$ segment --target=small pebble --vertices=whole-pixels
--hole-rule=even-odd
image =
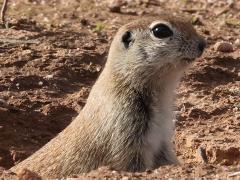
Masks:
[[[217,51],[222,52],[233,52],[234,51],[233,46],[231,43],[222,41],[223,42],[218,42],[214,45],[214,49]]]
[[[99,72],[101,71],[101,67],[99,65],[97,68],[96,66],[96,71]]]
[[[123,0],[109,0],[108,3],[108,7],[112,13],[113,12],[119,13],[121,11],[121,7],[124,5],[125,1]]]
[[[236,172],[229,174],[229,177],[240,176],[240,171]]]
[[[123,180],[129,180],[129,177],[125,176],[124,176],[120,179]]]
[[[234,3],[234,0],[227,0],[227,2],[229,6],[229,7],[233,7]]]
[[[234,43],[236,47],[238,47],[239,49],[240,45],[240,39],[236,39]]]
[[[84,26],[88,25],[88,21],[86,19],[82,19],[81,18],[80,23]]]
[[[41,86],[44,84],[42,83],[44,82],[40,81],[37,83]]]
[[[27,169],[25,169],[21,170],[21,171],[18,175],[18,179],[21,180],[42,180],[42,179],[38,174]]]
[[[194,147],[197,137],[198,139],[197,134],[192,134],[194,135],[189,135],[186,139],[186,147],[191,148],[189,147]]]
[[[8,105],[7,104],[7,103],[4,99],[0,99],[0,104]]]
[[[31,55],[32,54],[32,50],[28,50],[30,49],[26,50],[23,50],[22,53],[23,57],[25,55]]]
[[[43,78],[47,80],[53,79],[53,75],[51,74],[47,75]]]
[[[207,3],[212,4],[216,2],[218,0],[207,0]]]

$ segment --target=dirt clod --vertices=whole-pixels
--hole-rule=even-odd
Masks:
[[[233,46],[231,43],[227,42],[217,42],[214,46],[214,47],[216,51],[225,52],[233,52],[234,51]]]
[[[239,48],[240,48],[240,39],[236,39],[234,42],[235,46]]]
[[[24,169],[17,175],[19,180],[42,180],[42,178],[36,173],[26,169]]]
[[[125,1],[123,0],[109,0],[108,2],[108,6],[111,12],[115,12],[119,13],[121,10],[121,6],[124,5]]]

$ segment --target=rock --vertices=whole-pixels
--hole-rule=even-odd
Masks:
[[[207,0],[207,3],[212,4],[216,2],[218,0]]]
[[[93,42],[89,42],[83,45],[84,50],[85,49],[88,50],[95,50],[96,48],[96,46]],[[80,45],[82,43],[79,43],[75,42],[75,43]]]
[[[80,23],[84,26],[88,25],[89,24],[88,20],[83,18],[83,19],[80,20]]]
[[[200,162],[204,163],[208,163],[208,159],[206,153],[206,149],[202,147],[199,147],[197,150],[196,155],[197,161]]]
[[[48,74],[50,75],[47,75],[43,78],[47,80],[53,79],[54,75],[52,74]]]
[[[9,170],[5,170],[1,168],[0,171],[0,179],[3,180],[19,180],[15,173],[13,173],[13,172]]]
[[[23,160],[28,157],[28,154],[24,151],[11,150],[10,152],[13,162],[19,162]]]
[[[234,43],[236,47],[240,48],[240,39],[236,39]]]
[[[39,86],[42,86],[43,84],[42,80],[41,82],[40,80],[38,83]]]
[[[0,107],[7,107],[8,105],[8,104],[4,99],[0,99]]]
[[[109,0],[108,3],[108,7],[112,13],[113,12],[119,13],[121,11],[121,7],[124,5],[125,1],[123,0]]]
[[[22,51],[22,55],[28,55],[32,54],[32,50],[28,50],[30,49]]]
[[[192,134],[194,135],[188,135],[186,138],[186,147],[190,147],[188,148],[193,147],[195,146],[195,143],[197,139],[197,134]]]
[[[191,108],[189,111],[188,116],[192,118],[195,118],[200,119],[198,118],[203,119],[208,119],[212,116],[207,112],[197,108]]]
[[[233,52],[234,51],[233,46],[230,42],[221,41],[223,42],[218,42],[214,45],[214,49],[217,51],[222,52]]]
[[[192,24],[195,25],[203,25],[203,24],[199,17],[197,16],[193,16],[191,20]]]
[[[208,144],[206,148],[206,153],[210,164],[211,163],[225,165],[230,166],[228,165],[233,165],[238,163],[240,159],[240,147],[236,145],[237,146],[227,146],[223,144],[224,145],[218,145],[214,143],[210,143],[212,144]]]
[[[38,174],[27,169],[23,169],[18,175],[18,179],[21,180],[42,180],[42,179]]]

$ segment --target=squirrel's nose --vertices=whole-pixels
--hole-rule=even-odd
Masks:
[[[201,54],[203,52],[206,46],[206,41],[203,39],[202,38],[199,42],[198,47],[199,51],[201,51]]]

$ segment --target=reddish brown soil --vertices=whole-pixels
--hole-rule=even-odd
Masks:
[[[103,168],[84,175],[77,176],[81,179],[98,177],[99,179],[112,177],[125,179],[152,178],[162,179],[171,178],[201,177],[226,179],[230,177],[232,173],[240,171],[240,47],[234,43],[240,36],[240,2],[236,0],[234,4],[229,5],[226,1],[184,0],[179,1],[175,0],[165,1],[142,0],[129,2],[121,9],[121,13],[111,13],[104,1],[80,0],[10,0],[7,17],[10,29],[0,28],[0,98],[12,106],[12,110],[0,106],[0,166],[6,169],[26,158],[46,143],[69,124],[78,113],[84,105],[90,89],[104,65],[111,40],[119,27],[131,20],[149,16],[157,16],[160,12],[171,11],[193,17],[192,20],[196,27],[208,40],[208,47],[202,58],[196,61],[192,67],[182,80],[177,92],[176,105],[176,135],[175,142],[177,154],[182,163],[182,166],[174,166],[162,167],[152,172],[138,173],[134,174],[114,171]],[[226,40],[234,44],[234,52],[230,53],[216,52],[213,47],[215,43],[222,40]],[[22,41],[9,42],[2,41],[9,38]],[[11,177],[11,173],[5,172],[4,177]],[[232,177],[240,180],[240,174]]]

